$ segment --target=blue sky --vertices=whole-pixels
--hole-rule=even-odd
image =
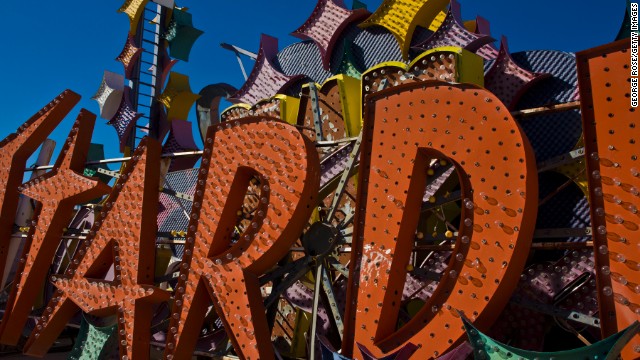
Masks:
[[[5,31],[0,66],[3,72],[0,90],[0,104],[1,114],[0,139],[6,136],[63,90],[68,88],[82,95],[82,101],[51,136],[60,144],[67,134],[80,108],[84,107],[95,113],[99,113],[97,103],[90,98],[98,88],[104,70],[122,73],[122,65],[114,60],[121,50],[129,27],[126,15],[116,12],[123,1],[107,0],[60,0],[56,1],[9,1],[3,4],[3,20]],[[173,70],[190,76],[192,89],[195,93],[208,84],[226,82],[240,88],[243,78],[234,55],[218,46],[223,41],[257,52],[260,34],[264,33],[280,38],[280,48],[299,40],[288,35],[304,22],[315,6],[316,0],[231,0],[183,0],[176,3],[190,8],[195,26],[206,32],[196,44],[191,54],[189,63],[179,62]],[[610,42],[615,38],[621,23],[625,6],[625,0],[552,0],[516,1],[498,0],[461,0],[464,20],[480,15],[490,20],[494,37],[508,36],[511,51],[542,49],[578,51]],[[98,119],[92,142],[103,143],[108,157],[119,157],[118,141],[114,130],[102,119]],[[363,0],[373,12],[383,0]],[[195,108],[190,112],[190,120],[196,123]],[[245,66],[249,72],[253,64],[246,59]],[[352,0],[344,0],[350,6]]]

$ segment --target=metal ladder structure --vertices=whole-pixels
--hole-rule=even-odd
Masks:
[[[161,80],[165,65],[165,61],[169,60],[166,51],[166,45],[162,38],[170,12],[168,8],[154,2],[149,2],[146,6],[142,19],[139,23],[135,38],[136,45],[142,49],[141,55],[137,60],[135,67],[133,78],[129,79],[131,90],[131,101],[137,112],[142,113],[141,119],[148,121],[148,125],[136,124],[127,142],[130,149],[135,149],[140,140],[145,136],[144,132],[148,132],[148,135],[155,139],[159,139],[159,123],[162,112],[162,105],[156,97],[161,93],[163,85]]]

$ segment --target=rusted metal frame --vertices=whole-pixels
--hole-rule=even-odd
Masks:
[[[155,245],[182,245],[186,244],[184,240],[168,240],[158,239]],[[69,240],[84,240],[87,238],[86,235],[89,232],[86,232],[81,235],[64,235],[60,236],[60,239]],[[16,234],[12,235],[12,238],[26,238],[28,234],[24,233]],[[170,236],[170,233],[163,232],[159,232],[156,234],[160,237],[166,237]]]
[[[270,295],[264,300],[264,304],[266,308],[270,307],[285,290],[293,285],[297,281],[305,275],[309,270],[309,266],[311,263],[311,258],[305,257],[305,262],[296,266],[294,270],[287,275],[277,287],[273,288]]]
[[[586,272],[581,275],[576,279],[564,288],[561,292],[554,296],[553,301],[553,305],[556,306],[564,300],[568,298],[575,293],[584,285],[590,281],[594,276],[592,273]],[[581,333],[566,320],[558,317],[554,317],[554,321],[562,328],[567,331],[573,334],[581,341],[588,346],[592,343],[586,339]]]
[[[589,282],[589,280],[594,276],[589,272],[585,272],[569,284],[557,294],[553,297],[553,304],[554,306],[560,303],[564,300],[568,298],[577,291],[584,285]]]
[[[343,229],[351,224],[355,217],[355,213],[350,213],[352,214],[348,214],[338,226],[339,229]],[[346,240],[346,237],[345,238]]]
[[[268,273],[267,273],[260,277],[259,282],[260,286],[263,286],[269,282],[282,277],[294,271],[299,267],[305,267],[310,263],[310,259],[307,257],[305,257],[286,264],[279,267]]]
[[[323,141],[324,139],[322,128],[322,119],[321,115],[317,88],[314,82],[309,82],[309,94],[311,102],[311,105],[314,123],[314,129],[317,141]]]
[[[130,161],[132,157],[124,157],[120,158],[116,158],[91,161],[85,162],[85,166],[90,165],[97,165],[115,163],[120,163]],[[161,158],[173,158],[182,157],[201,156],[203,152],[201,150],[197,151],[191,151],[172,153],[168,153],[161,155]],[[53,168],[53,165],[48,165],[42,166],[33,167],[25,169],[25,173],[26,172],[41,170],[49,170]]]
[[[115,171],[108,170],[103,168],[99,168],[98,167],[97,172],[117,179],[120,177],[119,172]]]
[[[345,266],[340,263],[335,257],[329,256],[327,259],[328,264],[337,271],[341,275],[347,278],[349,277],[348,270]]]
[[[290,324],[290,323],[281,311],[280,311],[278,306],[274,306],[276,313],[280,315],[282,319],[286,322],[287,326],[291,329],[292,332],[295,332],[296,328]],[[281,298],[286,302],[286,306],[290,307],[292,310],[296,307],[289,301],[289,299],[285,297]],[[281,326],[280,326],[285,334],[289,339],[289,341],[291,344],[294,340],[295,339],[291,338],[283,327],[280,322],[279,322]],[[274,344],[274,349],[276,352],[277,357],[279,354],[276,349]]]
[[[70,252],[71,250],[69,249],[68,242],[66,241],[62,241],[60,242],[64,248],[63,254],[69,264],[72,262],[72,255],[71,257]]]
[[[338,308],[336,299],[332,288],[332,284],[329,278],[326,270],[324,265],[321,265],[321,271],[322,275],[321,277],[322,287],[327,298],[332,315],[332,319],[338,331],[341,341],[344,334],[344,326],[340,312]],[[314,296],[314,305],[315,303],[315,294]],[[316,278],[316,282],[320,279]]]
[[[525,118],[538,115],[555,113],[560,112],[580,109],[580,101],[574,101],[572,102],[562,103],[527,109],[516,111],[511,112],[512,116],[516,118]]]
[[[574,311],[561,309],[547,304],[534,302],[520,298],[514,297],[511,302],[525,308],[532,310],[555,317],[580,323],[596,328],[600,328],[600,320],[595,317]]]
[[[343,277],[348,280],[349,277],[347,273],[346,275],[339,272],[338,273],[334,279],[333,283],[334,287]],[[348,267],[350,263],[350,261],[348,261],[346,265],[342,266],[347,270],[345,271],[348,271]]]
[[[278,308],[279,307],[275,307],[276,312],[280,315],[281,320],[276,322],[280,327],[283,331],[283,334],[288,337],[291,342],[292,338],[288,335],[287,329],[284,327],[283,323],[285,323],[290,330],[291,331],[295,331],[295,328],[293,328],[284,315]]]
[[[316,147],[329,147],[339,145],[346,143],[350,143],[356,141],[357,141],[358,137],[348,137],[350,138],[345,138],[332,141],[316,141],[315,143]],[[309,130],[316,130],[314,129],[306,128]]]
[[[181,199],[193,202],[194,201],[194,197],[185,193],[178,192],[172,189],[166,189],[166,188],[162,190],[162,192],[168,195]],[[172,187],[168,184],[165,184],[170,187]]]
[[[337,176],[333,178],[320,188],[319,193],[319,198],[325,198],[329,196],[332,191],[336,188],[342,176],[341,174],[341,176]],[[358,161],[354,163],[353,167],[350,172],[351,176],[357,173],[359,169],[359,161]],[[327,209],[329,208],[324,208]]]
[[[342,228],[344,229],[340,230],[340,234],[343,236],[351,236],[353,233],[353,229],[346,229]]]
[[[317,316],[313,315],[318,313],[319,301],[321,289],[321,283],[320,279],[323,275],[324,271],[322,263],[321,262],[316,266],[315,279],[314,294],[312,310],[312,317],[310,341],[310,349],[311,347],[310,356],[310,360],[315,360],[315,346],[316,340],[317,320]]]
[[[348,192],[344,193],[346,194],[346,196],[355,202],[357,201],[356,196]]]
[[[192,202],[194,201],[194,197],[187,194],[176,192],[172,187],[169,182],[165,182],[165,184],[168,188],[169,189],[164,188],[164,185],[162,191],[164,193],[167,191],[172,193],[171,195],[180,199],[184,199]],[[190,211],[187,211],[187,210],[184,206],[181,201],[177,201],[177,202],[184,214],[187,220],[190,220]]]
[[[345,169],[341,175],[335,177],[329,181],[320,189],[319,194],[319,198],[326,198],[337,185],[344,175]],[[350,167],[348,162],[347,166],[349,169],[349,173],[348,178],[356,174],[360,166],[360,162],[354,160],[353,165]],[[339,229],[343,229],[349,225],[353,219],[354,213],[346,217],[338,227]],[[349,145],[345,145],[336,150],[332,153],[323,159],[320,163],[321,165],[334,154],[335,154],[341,151]]]
[[[414,297],[428,286],[430,285],[430,283],[426,283],[422,285],[422,286],[409,296],[408,295],[407,299],[413,299]]]
[[[284,297],[280,300],[282,300],[286,302],[286,306],[290,307],[292,309],[296,308],[295,307],[289,300],[288,298]],[[295,327],[291,326],[291,325],[288,321],[279,310],[278,311],[278,312],[285,320],[290,328],[295,331]],[[276,306],[276,309],[278,309],[278,308]]]
[[[584,147],[583,147],[573,150],[568,153],[561,155],[537,164],[539,174],[556,168],[560,166],[572,163],[584,157],[585,151]]]
[[[389,83],[387,78],[383,78],[380,82],[379,86],[378,87],[378,91],[384,90],[384,89],[388,87]]]
[[[341,176],[340,181],[336,190],[335,191],[332,203],[326,217],[325,222],[330,224],[336,212],[341,198],[346,188],[349,179],[353,170],[355,164],[359,157],[362,140],[362,135],[359,135],[355,143],[351,153],[346,167]]]
[[[352,236],[345,236],[347,237],[343,237],[341,241],[341,244],[349,244],[349,246],[352,242]]]
[[[158,239],[156,243],[159,245],[185,245],[187,241],[183,240],[163,239]]]

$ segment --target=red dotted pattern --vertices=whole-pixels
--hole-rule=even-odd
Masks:
[[[204,316],[212,298],[215,307],[240,358],[249,360],[274,358],[258,277],[285,255],[299,236],[315,205],[319,184],[319,160],[313,144],[292,126],[269,118],[249,118],[242,120],[229,122],[210,128],[207,137],[187,237],[180,277],[175,296],[165,353],[166,359],[188,359],[193,351]],[[260,181],[260,200],[252,222],[235,243],[230,240],[246,193],[252,177]]]
[[[151,139],[144,139],[140,144],[126,166],[86,239],[80,247],[65,275],[51,278],[57,290],[38,322],[25,347],[25,353],[34,356],[44,356],[67,323],[79,309],[96,316],[117,315],[120,355],[121,360],[149,358],[150,324],[154,304],[167,300],[169,294],[153,286],[154,280],[155,245],[159,179],[160,143]],[[104,278],[113,263],[115,275],[114,281],[98,280]]]
[[[635,108],[631,107],[630,94],[630,40],[627,39],[577,54],[582,112],[590,196],[592,226],[594,230],[595,257],[599,305],[603,335],[607,336],[622,330],[640,318],[640,204],[640,147],[636,142],[640,141],[640,119]],[[640,336],[635,336],[623,350],[622,355],[623,359],[637,359],[640,355]]]
[[[12,234],[19,197],[18,188],[22,183],[26,161],[37,148],[56,127],[80,99],[79,95],[70,91],[66,90],[19,127],[16,133],[10,135],[0,142],[0,240],[0,279],[2,277],[5,266],[9,241]]]
[[[537,176],[533,151],[506,107],[491,92],[469,85],[449,85],[438,81],[402,85],[370,95],[366,101],[364,131],[354,249],[350,280],[360,274],[359,284],[352,282],[348,298],[353,299],[346,312],[347,328],[343,349],[350,349],[356,343],[362,344],[379,357],[394,352],[409,342],[420,345],[414,356],[425,359],[443,354],[465,335],[457,311],[462,311],[481,328],[488,327],[495,319],[508,300],[516,286],[527,256],[534,228],[537,209]],[[396,321],[411,252],[430,161],[444,156],[454,164],[460,176],[464,204],[456,247],[440,284],[422,310],[406,325],[395,333]]]
[[[95,179],[82,176],[96,117],[87,111],[82,110],[69,135],[54,168],[46,174],[29,182],[22,187],[22,194],[39,202],[25,244],[25,252],[21,259],[10,297],[5,309],[4,317],[0,329],[0,340],[6,344],[17,345],[22,332],[14,330],[23,327],[30,313],[34,301],[41,289],[65,228],[73,212],[74,205],[92,200],[108,193],[111,188]]]

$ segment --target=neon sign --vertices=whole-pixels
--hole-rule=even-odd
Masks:
[[[536,219],[538,182],[534,156],[527,139],[505,105],[494,94],[476,85],[449,83],[410,77],[406,68],[393,75],[394,87],[371,92],[364,98],[359,183],[342,350],[344,355],[362,358],[355,346],[362,345],[376,356],[385,356],[411,343],[418,346],[416,358],[437,357],[457,345],[464,336],[459,311],[483,328],[490,325],[508,300],[525,265]],[[173,293],[156,287],[153,278],[161,144],[152,139],[144,140],[134,152],[104,204],[104,208],[64,274],[50,278],[57,289],[25,346],[26,354],[43,356],[78,309],[97,316],[117,315],[118,339],[121,360],[149,358],[151,311],[156,304],[171,302],[170,320],[164,355],[166,359],[190,358],[208,305],[214,305],[237,353],[243,359],[274,358],[274,354],[258,278],[284,256],[299,237],[316,206],[320,179],[320,159],[313,143],[297,127],[272,117],[243,117],[210,127],[207,134],[186,236],[186,247]],[[95,117],[83,109],[52,172],[24,185],[20,185],[27,158],[79,100],[79,96],[67,90],[0,144],[0,234],[9,238],[20,192],[41,202],[29,234],[19,277],[0,327],[0,342],[13,345],[20,339],[13,330],[26,322],[34,292],[38,290],[72,206],[109,192],[107,186],[80,175]],[[621,244],[634,244],[632,236],[637,230],[638,173],[632,169],[636,148],[605,143],[608,150],[597,148],[590,157],[589,168],[598,246],[599,294],[611,298],[601,304],[606,313],[605,332],[612,333],[630,323],[626,317],[637,316],[636,292],[629,284],[637,284],[637,263]],[[397,314],[416,225],[429,162],[444,158],[459,174],[462,198],[461,226],[441,283],[425,307],[400,331],[395,331]],[[593,85],[594,108],[588,108],[591,117],[608,112],[607,97],[599,98],[603,85],[621,99],[625,91],[598,72],[590,81],[582,64],[582,81]],[[254,216],[237,241],[230,238],[250,182],[257,184],[259,201]],[[600,144],[603,129],[594,125],[587,133],[588,149]],[[585,55],[588,65],[606,68],[600,61],[624,66],[623,55],[617,54],[611,60],[595,60]],[[101,280],[112,264],[115,270],[114,281]],[[380,79],[364,78],[365,94]],[[0,247],[0,269],[4,269],[6,241]],[[621,134],[622,128],[605,129],[605,134]],[[631,114],[621,115],[633,131]],[[447,58],[451,65],[461,65],[456,56]],[[358,127],[351,122],[349,131]]]

